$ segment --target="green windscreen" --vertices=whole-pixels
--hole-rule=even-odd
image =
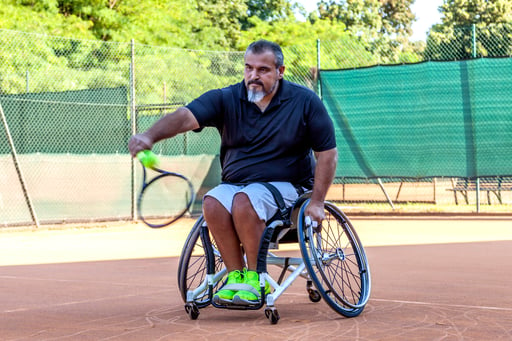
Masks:
[[[445,62],[428,62],[417,64],[393,66],[380,66],[358,69],[334,70],[324,70],[320,72],[322,98],[335,124],[339,155],[337,177],[358,177],[362,178],[391,177],[417,178],[441,176],[468,177],[506,175],[512,175],[512,58]]]
[[[117,153],[127,153],[127,141],[130,135],[130,122],[127,117],[128,109],[128,98],[126,86],[114,88],[102,88],[57,92],[26,93],[10,95],[0,95],[0,100],[18,153],[22,154],[37,153],[61,153],[84,154],[96,153],[100,154]]]

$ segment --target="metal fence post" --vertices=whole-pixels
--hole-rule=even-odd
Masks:
[[[5,131],[7,138],[11,151],[11,153],[20,184],[21,185],[25,200],[31,216],[33,222],[39,229],[39,222],[32,202],[28,191],[26,185],[19,163],[17,156],[17,154],[13,140],[1,103],[0,104],[0,115]]]
[[[135,97],[135,54],[134,39],[131,39],[131,50],[130,73],[129,83],[130,93],[130,109],[131,131],[131,135],[137,134],[137,117]],[[136,166],[135,159],[131,157],[131,216],[132,220],[138,220],[137,211],[136,183]]]
[[[321,100],[322,96],[322,93],[320,80],[320,76],[321,58],[320,47],[321,47],[320,43],[320,39],[317,39],[317,76],[316,74],[317,82],[317,93]]]
[[[476,179],[476,207],[477,213],[480,213],[480,179],[478,176]]]
[[[472,58],[476,58],[476,26],[473,22],[472,27]]]

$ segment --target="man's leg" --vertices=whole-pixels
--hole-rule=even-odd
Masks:
[[[223,259],[225,265],[228,271],[228,275],[227,280],[220,290],[215,293],[213,297],[213,302],[220,305],[228,305],[232,304],[234,295],[238,292],[240,283],[243,283],[243,271],[244,263],[239,240],[233,225],[231,215],[221,203],[216,199],[207,195],[203,201],[203,214]]]
[[[240,245],[240,240],[236,233],[232,218],[230,214],[222,204],[216,199],[207,195],[203,201],[203,214],[209,228],[216,242],[218,248],[228,272],[236,270],[242,270],[244,266],[243,257]]]
[[[239,193],[234,197],[232,211],[233,219],[237,233],[242,243],[247,259],[247,270],[244,270],[243,278],[245,286],[234,295],[232,301],[234,304],[245,305],[257,304],[260,298],[259,280],[259,276],[257,272],[257,260],[261,237],[265,228],[266,224],[258,215],[252,205],[246,193]]]
[[[239,289],[232,299],[233,304],[242,305],[251,305],[258,304],[261,298],[260,291],[259,275],[257,271],[257,262],[261,238],[266,226],[266,221],[270,219],[277,211],[277,204],[275,199],[271,192],[262,184],[253,184],[243,188],[240,192],[235,195],[233,201],[231,209],[234,224],[239,238],[244,248],[247,259],[248,269],[244,271],[244,285],[243,289]],[[280,192],[286,205],[291,205],[296,199],[298,195],[294,186],[288,183],[272,183]],[[270,287],[267,282],[264,289],[267,295],[270,291]]]
[[[274,216],[278,209],[276,200],[269,189],[262,184],[254,183],[243,188],[234,196],[231,208],[232,216],[236,231],[246,253],[248,270],[257,270],[257,260],[259,249],[260,241],[268,220]],[[289,207],[293,204],[298,197],[297,189],[291,183],[281,182],[272,182],[271,184],[280,192],[285,205]]]
[[[257,270],[257,260],[261,237],[266,226],[264,221],[260,219],[260,218],[254,209],[246,193],[239,193],[234,197],[232,209],[232,215],[234,224],[238,237],[242,244],[247,258],[247,266],[248,270]]]

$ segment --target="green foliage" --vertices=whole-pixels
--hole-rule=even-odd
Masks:
[[[306,21],[297,20],[292,10],[297,7],[288,0],[197,0],[191,1],[129,0],[5,0],[6,4],[0,8],[0,59],[0,92],[7,93],[72,90],[127,85],[130,79],[131,46],[130,41],[134,41],[136,92],[140,103],[157,103],[163,100],[180,103],[187,102],[207,90],[241,81],[243,68],[243,52],[250,42],[263,38],[275,41],[283,47],[287,69],[286,78],[313,88],[316,86],[317,62],[317,39],[321,40],[322,68],[341,68],[363,66],[390,61],[414,61],[417,53],[389,37],[376,40],[365,34],[357,35],[342,21],[312,16]],[[391,47],[396,48],[386,57],[382,57]],[[241,51],[224,53],[210,52],[222,50]],[[15,31],[30,31],[34,34],[26,34]],[[390,20],[390,27],[397,26]],[[393,7],[397,13],[403,10]]]
[[[3,0],[4,2],[0,8],[0,28],[29,32],[47,34],[58,36],[71,36],[80,39],[96,39],[91,31],[92,23],[81,19],[73,15],[67,16],[63,16],[58,13],[56,5],[57,1],[46,0],[42,1],[30,0]]]
[[[219,40],[218,44],[224,48],[233,48],[240,37],[241,23],[246,20],[248,8],[245,0],[225,1],[197,0],[197,9],[201,12],[205,14],[207,20],[211,22],[212,26],[219,29],[219,33],[223,32],[226,39]]]
[[[253,27],[254,27],[249,18],[257,18],[263,21],[269,22],[286,18],[293,17],[293,13],[291,4],[286,0],[245,0],[247,7],[247,13],[246,17],[241,20],[243,31],[248,30]]]
[[[323,49],[322,68],[340,68],[354,66],[366,65],[366,61],[372,57],[359,40],[353,37],[345,30],[345,26],[341,23],[320,19],[313,22],[309,21],[301,22],[290,19],[286,19],[270,22],[266,22],[254,17],[250,19],[254,28],[242,34],[240,49],[243,49],[254,40],[264,38],[276,42],[282,46],[287,69],[285,73],[286,78],[304,85],[314,88],[317,68],[317,39],[329,45],[330,41],[340,45],[344,48],[331,50],[326,54],[327,49]]]
[[[41,12],[45,11],[48,12],[55,14],[58,12],[58,1],[56,0],[17,0],[13,3],[16,4],[31,7],[34,11]]]
[[[399,63],[403,58],[403,52],[409,55],[414,52],[408,45],[408,38],[412,33],[411,26],[415,17],[410,8],[413,0],[345,0],[341,1],[331,0],[322,0],[319,4],[319,8],[320,18],[322,18],[343,23],[351,34],[361,40],[371,53],[380,56],[378,63]]]
[[[489,1],[483,0],[446,0],[440,8],[442,15],[442,23],[434,26],[430,31],[425,52],[425,58],[429,59],[446,60],[465,59],[485,56],[510,56],[512,52],[512,0],[504,0]]]
[[[210,89],[222,87],[240,81],[243,69],[243,53],[216,53],[203,51],[136,45],[136,66],[135,75],[136,79],[138,103],[160,103],[165,101],[169,103],[187,103],[196,97]]]
[[[512,1],[508,0],[495,0],[491,1],[485,0],[445,0],[443,5],[440,8],[443,15],[442,22],[444,26],[470,26],[471,24],[475,24],[479,27],[484,27],[490,24],[505,23],[510,23],[512,20]]]
[[[0,31],[0,43],[5,47],[0,50],[0,93],[21,93],[26,91],[33,92],[74,90],[107,87],[115,87],[127,84],[129,65],[129,47],[125,43],[124,47],[103,42],[75,40],[37,35],[31,35],[6,31]],[[21,56],[13,51],[24,51]]]
[[[355,34],[367,36],[371,39],[384,35],[402,37],[410,36],[412,33],[411,28],[412,22],[415,18],[410,7],[414,0],[344,0],[340,1],[332,0],[322,0],[319,4],[319,9],[320,17],[332,20],[336,20],[344,23],[348,30]]]

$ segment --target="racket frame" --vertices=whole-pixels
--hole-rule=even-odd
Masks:
[[[195,191],[193,185],[189,179],[185,176],[179,173],[167,171],[156,167],[151,167],[152,170],[160,173],[148,181],[147,169],[141,161],[141,165],[143,170],[143,176],[142,187],[140,193],[138,197],[137,204],[138,215],[141,220],[148,226],[152,228],[160,228],[168,226],[175,222],[185,215],[190,209],[195,200]],[[186,205],[185,209],[173,218],[167,222],[160,224],[155,224],[150,222],[146,220],[141,211],[141,205],[144,193],[147,188],[152,184],[162,178],[168,176],[172,176],[180,178],[184,180],[187,184],[189,188],[191,195]]]

